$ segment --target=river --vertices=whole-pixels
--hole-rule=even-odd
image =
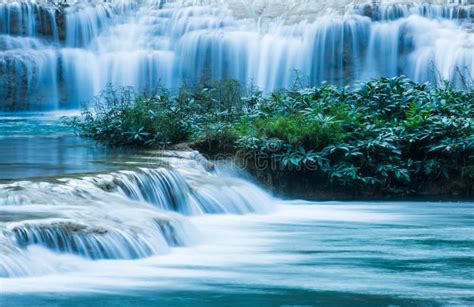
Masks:
[[[239,177],[240,173],[229,168],[212,168],[199,154],[190,152],[127,151],[111,150],[74,136],[57,120],[62,114],[31,114],[27,116],[7,115],[0,120],[3,132],[13,119],[21,123],[22,131],[0,136],[1,166],[17,165],[0,170],[0,223],[2,247],[0,255],[0,305],[5,306],[171,305],[196,306],[213,304],[240,305],[421,305],[473,305],[474,223],[474,202],[314,202],[276,199],[255,184]]]

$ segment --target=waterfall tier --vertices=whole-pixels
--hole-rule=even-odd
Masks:
[[[291,85],[297,70],[308,85],[316,85],[324,81],[337,85],[353,84],[359,81],[382,76],[406,75],[416,81],[428,81],[447,79],[459,83],[474,76],[474,38],[473,27],[474,5],[471,1],[435,2],[378,2],[350,4],[346,1],[329,2],[325,1],[135,1],[116,0],[107,2],[97,1],[79,2],[65,6],[24,1],[0,2],[0,110],[43,110],[77,108],[88,101],[110,83],[116,86],[132,86],[140,90],[150,90],[159,84],[171,88],[177,88],[183,81],[196,82],[202,79],[234,78],[244,83],[252,82],[267,92]]]
[[[196,230],[182,215],[263,213],[270,210],[271,198],[252,184],[240,179],[216,175],[202,164],[194,152],[165,157],[148,157],[153,168],[141,167],[121,172],[75,178],[62,178],[49,180],[7,183],[0,185],[0,241],[2,245],[0,252],[0,277],[18,277],[54,272],[54,258],[72,255],[94,260],[105,259],[136,259],[167,253],[170,248],[189,245],[196,241]],[[38,262],[32,254],[49,253],[44,263]]]

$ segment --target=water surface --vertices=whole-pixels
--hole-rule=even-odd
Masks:
[[[0,190],[0,306],[80,306],[103,305],[111,306],[162,305],[192,306],[223,305],[336,305],[340,306],[379,305],[474,305],[474,202],[329,202],[284,201],[273,198],[251,182],[209,169],[198,154],[187,152],[116,152],[75,136],[54,117],[42,116],[27,118],[8,116],[0,118],[0,160],[2,164]]]
[[[112,165],[111,160],[117,161],[126,156],[130,156],[136,149],[108,148],[99,144],[92,140],[81,138],[75,135],[73,130],[64,123],[62,118],[78,115],[78,111],[72,112],[26,113],[0,113],[0,180],[18,180],[36,177],[49,177],[64,174],[87,173],[117,169],[120,167]]]
[[[177,305],[240,304],[254,305],[313,304],[425,305],[474,304],[473,288],[474,240],[473,233],[474,203],[307,203],[295,202],[290,204],[278,204],[278,210],[273,214],[258,216],[208,216],[192,218],[192,223],[199,229],[200,241],[196,246],[177,249],[167,255],[132,261],[105,261],[95,262],[67,258],[77,268],[65,273],[47,276],[2,280],[2,301],[5,306],[37,304],[77,304],[85,306],[89,304],[136,305],[170,304]]]

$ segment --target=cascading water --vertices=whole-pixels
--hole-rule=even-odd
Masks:
[[[76,178],[53,179],[48,182],[42,181],[15,182],[0,185],[0,277],[16,277],[42,274],[55,271],[54,262],[65,255],[75,255],[87,259],[132,259],[148,257],[165,253],[171,248],[190,245],[197,239],[196,230],[182,215],[263,213],[270,210],[271,198],[259,189],[248,182],[235,178],[215,175],[199,161],[200,156],[191,152],[145,159],[154,160],[153,167],[141,167],[121,172]],[[44,254],[43,261],[38,261],[37,254]]]
[[[338,85],[349,84],[369,78],[404,74],[417,81],[431,81],[442,78],[449,79],[461,84],[463,78],[474,78],[474,61],[473,6],[471,1],[429,2],[379,2],[350,4],[345,1],[326,2],[321,0],[267,1],[134,1],[129,0],[99,1],[82,1],[65,6],[52,4],[52,0],[35,3],[34,1],[0,1],[0,110],[21,110],[75,108],[88,101],[109,83],[118,86],[132,86],[140,90],[150,90],[158,84],[176,89],[182,81],[196,82],[203,78],[209,79],[234,78],[244,83],[252,82],[266,92],[291,85],[297,70],[305,81],[313,85],[326,81]]]

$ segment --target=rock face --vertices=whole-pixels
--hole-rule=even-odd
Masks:
[[[0,2],[0,111],[27,110],[49,110],[79,107],[89,101],[110,83],[116,86],[131,86],[141,91],[152,91],[159,82],[164,87],[176,88],[183,82],[198,82],[205,77],[211,79],[233,78],[243,83],[252,82],[266,92],[292,85],[297,70],[306,82],[312,85],[327,82],[341,86],[372,78],[404,74],[416,81],[431,81],[439,76],[460,83],[459,71],[474,79],[474,34],[471,29],[474,11],[471,0],[448,4],[435,1],[401,1],[394,3],[357,1],[299,0],[220,0],[190,1],[187,5],[180,1],[35,1],[17,0]]]
[[[288,173],[284,175],[273,172],[266,172],[253,169],[248,169],[249,173],[263,185],[277,195],[284,198],[294,198],[310,200],[359,200],[404,199],[404,197],[388,195],[380,191],[368,189],[351,189],[331,186],[328,182],[327,178],[323,177],[316,173],[307,172],[305,173],[298,172]],[[436,200],[471,200],[474,194],[474,190],[470,184],[461,178],[454,178],[447,183],[443,180],[434,180],[421,183],[418,193],[405,197],[405,199]]]

